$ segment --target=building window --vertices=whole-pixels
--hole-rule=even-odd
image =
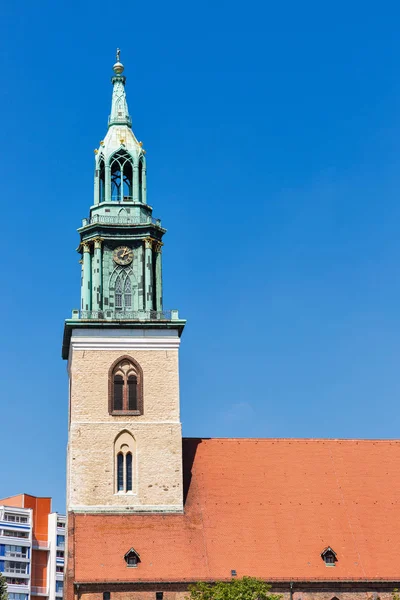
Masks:
[[[4,516],[4,521],[20,523],[28,523],[28,517],[19,515],[6,513]]]
[[[122,357],[111,366],[109,373],[109,413],[115,415],[125,414],[134,415],[143,415],[143,374],[140,365],[130,357]]]
[[[63,592],[63,581],[56,581],[56,594],[62,594]]]
[[[60,558],[64,558],[64,551],[60,550],[57,550],[56,553],[56,557]]]
[[[28,594],[18,593],[8,592],[8,600],[28,600]]]
[[[117,491],[119,492],[123,492],[124,490],[124,457],[123,453],[118,453],[117,458]]]
[[[3,530],[3,535],[7,537],[22,538],[29,538],[29,532],[20,531],[8,530]]]
[[[56,565],[56,573],[58,573],[63,574],[64,572],[64,567],[60,565]]]
[[[103,592],[103,600],[110,600],[111,595],[110,592],[106,591],[108,592]]]
[[[124,559],[128,567],[137,567],[140,562],[140,557],[138,553],[133,549],[135,548],[132,548],[125,554]]]
[[[6,583],[12,585],[27,585],[27,581],[26,579],[16,578],[6,577]]]
[[[156,600],[163,600],[163,592],[156,592]]]
[[[28,558],[28,548],[20,546],[10,545],[5,545],[5,556],[8,557],[24,558]]]
[[[65,529],[65,523],[63,522],[57,521],[57,527],[63,529]]]
[[[124,268],[120,266],[116,266],[111,275],[109,282],[109,287],[111,295],[110,299],[110,303],[114,303],[115,310],[123,319],[123,312],[130,313],[133,311],[133,298],[136,290],[132,268]],[[128,213],[124,208],[119,213],[120,218],[128,219]],[[127,319],[130,315],[129,313],[126,317]]]
[[[126,473],[126,490],[127,492],[132,491],[132,454],[133,453],[129,452],[126,455],[125,459]]]
[[[115,487],[115,491],[118,493],[133,493],[134,473],[134,464],[133,457],[135,454],[135,440],[131,434],[127,431],[122,431],[117,437],[114,443],[115,465],[116,478]]]
[[[27,574],[28,572],[28,563],[24,563],[12,561],[5,561],[5,571],[9,573],[22,574]]]
[[[331,547],[327,547],[322,551],[321,556],[327,566],[335,566],[335,564],[337,560],[337,556],[333,549]]]
[[[65,544],[65,536],[61,535],[57,535],[57,541],[56,543],[57,547],[64,548]]]
[[[132,305],[132,294],[131,281],[129,276],[127,276],[125,280],[124,287],[124,305],[125,309],[131,309]]]
[[[121,278],[119,275],[116,280],[115,287],[115,305],[116,309],[121,309],[122,307],[122,283]]]

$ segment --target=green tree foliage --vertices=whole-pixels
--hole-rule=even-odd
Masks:
[[[0,575],[0,600],[8,600],[8,596],[6,579],[5,578],[1,572]]]
[[[262,580],[250,577],[245,577],[241,578],[234,578],[230,581],[226,582],[206,583],[202,582],[189,586],[190,600],[280,600],[283,596],[270,593],[271,586]]]

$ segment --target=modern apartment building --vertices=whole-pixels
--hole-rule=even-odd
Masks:
[[[7,579],[9,600],[33,600],[37,598],[47,598],[51,600],[60,600],[63,594],[64,558],[65,534],[65,516],[51,512],[51,498],[41,498],[25,494],[0,499],[0,570]]]

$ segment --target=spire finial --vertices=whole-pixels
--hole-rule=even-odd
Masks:
[[[116,62],[113,67],[114,72],[118,75],[121,75],[124,70],[124,66],[123,65],[120,61],[120,50],[121,49],[117,48],[116,53]]]

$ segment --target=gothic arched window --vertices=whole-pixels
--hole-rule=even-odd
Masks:
[[[130,276],[123,273],[122,275],[118,275],[115,280],[115,288],[114,292],[115,296],[115,308],[119,310],[123,309],[128,311],[132,309],[132,284]]]
[[[122,452],[119,452],[117,456],[117,491],[124,491],[124,456]]]
[[[124,305],[125,309],[130,309],[132,306],[132,294],[131,281],[129,276],[127,276],[125,280],[124,287]]]
[[[135,438],[126,430],[120,433],[115,440],[114,445],[115,469],[115,492],[120,493],[132,493],[134,485],[134,463],[133,458],[135,455]]]
[[[121,278],[119,275],[116,280],[115,287],[115,307],[116,309],[120,309],[123,307],[122,302],[122,283]]]
[[[120,150],[111,157],[110,167],[111,165],[111,199],[119,202],[126,201],[133,201],[133,178],[132,159],[126,150]]]
[[[111,367],[109,373],[109,412],[113,415],[120,415],[124,414],[133,415],[139,415],[143,414],[143,374],[140,365],[130,357],[126,356],[118,359]]]

